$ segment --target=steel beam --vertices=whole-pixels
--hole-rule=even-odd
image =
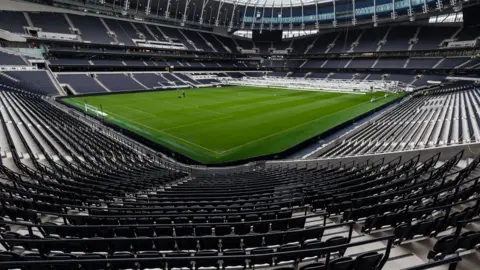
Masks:
[[[165,12],[164,16],[167,20],[168,19],[170,14],[169,13],[171,5],[171,0],[168,0],[166,10],[165,8]]]
[[[232,30],[233,26],[234,17],[235,13],[235,10],[237,6],[238,2],[238,0],[235,0],[233,4],[232,15],[231,14],[231,19],[229,23],[228,32],[230,32]]]
[[[301,9],[302,15],[301,19],[302,17],[301,29],[303,30],[305,29],[304,16],[304,4],[303,0],[300,0],[301,4]]]
[[[275,4],[274,0],[272,3],[271,14],[271,20],[269,26],[269,30],[272,31],[273,29],[273,23],[274,7],[274,2]]]
[[[251,0],[248,0],[248,1],[245,5],[243,18],[241,26],[241,29],[244,29],[245,27],[245,22],[247,11],[248,5],[250,4]]]
[[[217,16],[215,22],[215,26],[219,26],[220,14],[221,9],[223,6],[225,2],[226,1],[222,0],[219,3],[219,4],[217,12]]]
[[[355,0],[352,0],[352,25],[355,26],[357,22],[356,15],[356,13]]]
[[[182,18],[182,24],[184,24],[187,20],[187,13],[188,7],[191,1],[192,0],[185,0],[185,5],[184,12]],[[180,0],[176,0],[178,1]]]
[[[205,12],[205,8],[208,3],[211,0],[203,0],[202,6],[201,13],[199,20],[199,23],[202,24],[203,24],[204,20],[204,16],[203,18]]]
[[[336,0],[331,1],[333,2],[333,21],[332,23],[334,28],[338,27],[337,26],[336,13]]]
[[[151,7],[151,0],[147,0],[147,4],[145,8],[145,13],[147,16],[150,15]]]
[[[391,19],[395,20],[397,17],[397,15],[395,7],[395,0],[392,0],[392,6]]]
[[[292,0],[290,0],[290,9],[291,13],[290,14],[290,18],[289,29],[292,30],[293,28],[293,5]]]

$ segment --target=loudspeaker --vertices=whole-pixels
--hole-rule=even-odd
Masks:
[[[480,11],[480,5],[475,5],[477,6],[474,6],[466,8],[463,9],[463,15],[464,25],[465,27],[476,26],[480,25],[480,15],[479,17]]]

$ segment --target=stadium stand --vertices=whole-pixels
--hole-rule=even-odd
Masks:
[[[98,74],[97,76],[98,82],[102,83],[105,87],[111,91],[139,90],[144,89],[145,89],[143,86],[134,80],[129,76],[125,74]]]
[[[56,33],[71,34],[70,28],[63,14],[46,12],[29,12],[28,15],[34,27],[42,28],[42,31]],[[25,26],[28,24],[24,24]]]
[[[14,66],[23,65],[27,65],[27,63],[19,56],[12,54],[0,51],[0,65]]]
[[[49,76],[47,72],[43,70],[37,71],[12,71],[6,72],[6,74],[35,89],[40,92],[50,95],[55,95],[59,94],[55,86]]]
[[[377,119],[359,132],[346,139],[326,152],[321,156],[345,156],[363,154],[400,151],[470,142],[479,140],[480,130],[478,124],[477,113],[479,101],[478,90],[471,85],[464,85],[458,87],[441,89],[432,91],[426,96],[419,96],[413,97],[408,101]]]
[[[404,1],[384,2],[352,2],[324,2],[284,1],[258,1],[252,10],[250,1],[177,1],[165,3],[161,1],[89,1],[82,3],[52,0],[52,6],[20,2],[28,7],[12,5],[13,11],[0,10],[0,228],[0,269],[104,269],[154,269],[383,270],[467,270],[479,268],[480,158],[479,29],[459,22],[474,1]],[[291,148],[220,167],[201,163],[167,146],[178,143],[172,130],[184,128],[188,136],[192,126],[206,127],[219,119],[228,119],[223,129],[206,135],[225,144],[235,119],[229,114],[234,107],[249,117],[246,107],[261,103],[260,112],[273,115],[275,105],[299,106],[302,115],[313,115],[312,103],[321,108],[338,99],[353,104],[353,97],[363,97],[362,105],[370,108],[365,114],[356,109],[337,126],[328,126],[330,119],[316,118],[326,130]],[[131,131],[129,119],[109,119],[114,113],[90,102],[89,98],[117,95],[133,101],[139,93],[171,93],[165,100],[148,100],[161,108],[173,100],[184,120],[172,127],[151,126],[169,141],[153,145],[151,138],[158,136],[143,130],[144,136]],[[268,27],[281,30],[290,37],[281,41],[258,41],[252,31],[267,32]],[[256,87],[297,90],[274,99],[268,91],[248,101],[242,97],[256,91]],[[232,86],[254,86],[232,93],[231,99],[221,110],[217,95]],[[213,91],[206,104],[196,104],[188,98],[204,91]],[[189,124],[187,107],[207,114],[205,118]],[[131,114],[148,114],[148,120],[158,117],[168,124],[174,119],[130,108]],[[302,135],[288,127],[278,132],[293,137]],[[217,157],[239,146],[227,150],[207,149]],[[320,101],[312,99],[320,89],[328,97]],[[260,114],[245,119],[267,124]],[[274,119],[281,125],[287,113]],[[192,146],[206,149],[203,145],[187,141]],[[246,143],[259,148],[259,140]],[[78,95],[70,104],[63,99]],[[377,106],[378,99],[390,101]],[[341,110],[334,107],[332,116]],[[36,49],[41,56],[30,54]]]
[[[62,84],[68,84],[76,93],[80,94],[105,92],[107,90],[102,87],[96,82],[94,78],[85,74],[57,74],[58,81]]]
[[[92,42],[109,44],[116,41],[107,35],[107,30],[102,23],[99,18],[88,16],[68,15],[73,25],[81,31],[81,35],[83,40]]]
[[[0,29],[2,29],[15,33],[24,33],[24,29],[23,27],[28,25],[28,24],[23,13],[22,12],[2,11],[4,10],[0,11]]]

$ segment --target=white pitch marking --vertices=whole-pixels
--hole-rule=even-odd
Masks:
[[[293,129],[310,123],[316,121],[317,121],[331,115],[336,114],[343,111],[351,109],[370,102],[371,101],[366,101],[368,102],[361,103],[355,106],[346,108],[342,110],[323,116],[319,118],[314,119],[286,129],[280,131],[263,137],[246,143],[232,148],[226,150],[218,153],[221,154],[226,153],[238,148],[251,144],[282,133]]]
[[[178,126],[173,127],[165,129],[162,129],[162,131],[165,131],[174,129],[181,128],[198,124],[202,123],[206,123],[209,122],[226,118],[231,117],[230,115],[226,115],[226,116],[219,117],[217,118],[209,119],[202,121],[192,123]]]
[[[130,110],[136,111],[141,113],[149,115],[153,117],[156,117],[156,115],[148,112],[146,112],[142,110],[140,110],[126,106],[120,106],[126,108]]]
[[[161,130],[156,129],[138,122],[127,118],[117,114],[111,112],[107,112],[113,115],[115,115],[128,121],[133,122],[137,124],[145,127],[149,129],[154,130],[158,132],[162,133],[168,136],[175,138],[184,142],[198,147],[208,151],[217,154],[221,154],[218,152],[210,149],[194,143],[183,139],[168,133]]]

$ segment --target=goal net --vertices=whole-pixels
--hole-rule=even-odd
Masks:
[[[97,117],[101,116],[103,117],[107,116],[107,114],[103,112],[101,112],[103,111],[94,106],[87,104],[86,103],[84,109],[87,114],[89,111],[96,115]]]

